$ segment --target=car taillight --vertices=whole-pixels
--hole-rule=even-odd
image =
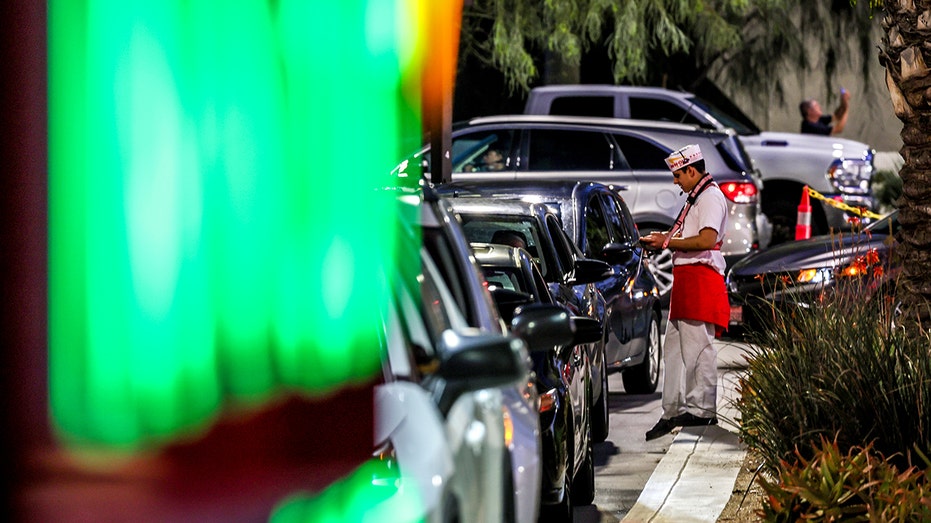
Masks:
[[[509,449],[513,440],[514,432],[513,422],[508,408],[503,406],[502,408],[503,414],[503,425],[505,445]]]
[[[540,399],[539,410],[540,413],[546,412],[555,408],[557,401],[557,392],[555,388],[554,388],[540,395]]]
[[[756,185],[750,182],[726,182],[718,185],[728,199],[736,203],[753,203],[757,201],[758,193]]]

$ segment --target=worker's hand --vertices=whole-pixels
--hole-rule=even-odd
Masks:
[[[666,238],[666,234],[658,232],[652,232],[645,236],[641,236],[640,239],[641,244],[647,248],[652,250],[656,250],[661,249]]]

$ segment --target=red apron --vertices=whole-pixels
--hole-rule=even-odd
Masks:
[[[720,336],[728,327],[730,316],[730,306],[723,276],[712,267],[705,263],[677,265],[673,267],[673,285],[670,297],[669,320],[684,319],[702,321],[716,325],[716,336]]]

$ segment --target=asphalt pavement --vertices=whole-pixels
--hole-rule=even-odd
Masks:
[[[718,386],[718,408],[719,426],[681,428],[674,434],[672,442],[651,475],[636,502],[623,518],[622,522],[687,523],[716,522],[729,499],[746,453],[746,446],[739,441],[736,422],[738,413],[732,404],[737,397],[737,383],[746,366],[744,357],[747,346],[741,343],[719,340],[717,344],[719,377]]]

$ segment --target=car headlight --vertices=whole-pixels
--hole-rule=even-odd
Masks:
[[[870,183],[873,173],[874,167],[872,163],[872,156],[861,159],[835,159],[827,170],[827,177],[837,191],[843,194],[855,194],[860,195],[869,194],[870,190]]]
[[[806,269],[799,271],[795,278],[795,282],[799,284],[808,284],[827,283],[833,280],[833,275],[830,269],[824,268],[816,268],[812,269]]]

